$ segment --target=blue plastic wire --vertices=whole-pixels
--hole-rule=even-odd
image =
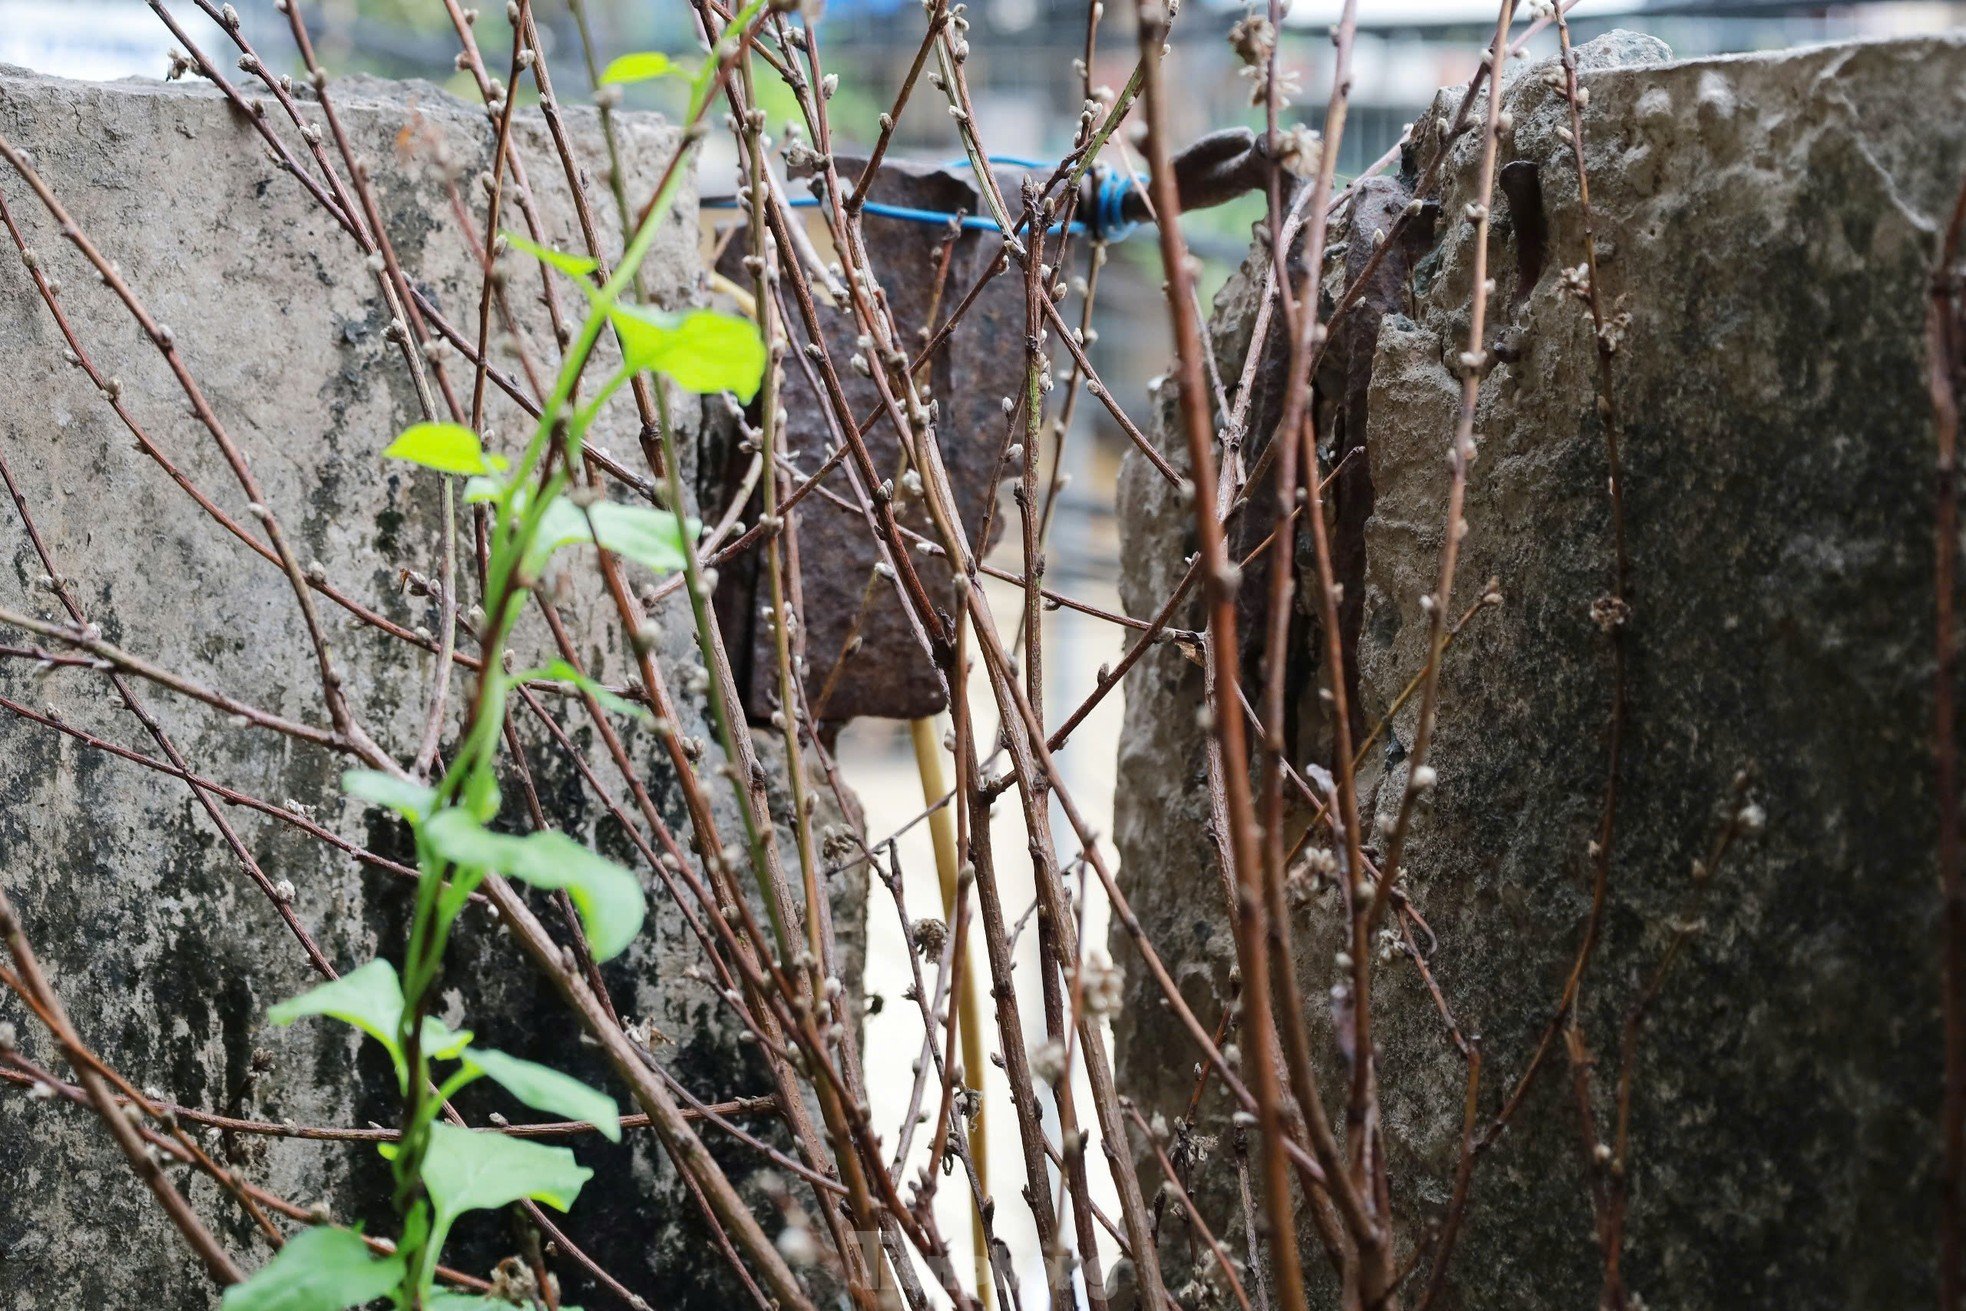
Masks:
[[[1100,239],[1110,242],[1122,241],[1141,225],[1136,221],[1129,221],[1124,216],[1124,203],[1132,187],[1132,180],[1117,170],[1102,167],[1095,173],[1096,185],[1094,213],[1092,222],[1093,230]]]
[[[1026,169],[1034,171],[1053,167],[1048,162],[1023,157],[1007,155],[990,155],[985,157],[989,164]],[[967,168],[972,163],[968,155],[948,159],[943,163],[943,168]]]
[[[1068,232],[1074,236],[1090,232],[1095,238],[1110,242],[1123,240],[1141,225],[1125,219],[1123,206],[1132,183],[1126,176],[1102,166],[1095,171],[1095,202],[1090,220],[1051,225],[1050,233]],[[946,226],[958,218],[953,213],[870,201],[863,202],[864,211],[884,218]],[[993,217],[967,214],[959,219],[962,230],[998,232],[1002,229]],[[1036,170],[1052,167],[1040,161],[1011,156],[989,156],[989,163]],[[700,203],[709,208],[737,208],[736,197],[705,197]],[[787,204],[794,208],[819,208],[820,200],[815,196],[788,197]],[[969,165],[967,157],[947,162],[946,168]]]

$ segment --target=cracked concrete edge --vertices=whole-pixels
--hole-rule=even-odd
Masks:
[[[1674,63],[1647,39],[1617,33],[1585,45],[1586,147],[1613,311],[1633,315],[1617,363],[1632,544],[1631,713],[1611,906],[1581,1012],[1597,1055],[1600,1118],[1626,1008],[1685,904],[1686,869],[1706,844],[1735,770],[1750,765],[1770,830],[1728,859],[1693,946],[1645,1027],[1634,1111],[1629,1282],[1649,1305],[1904,1305],[1931,1300],[1938,1032],[1929,781],[1930,452],[1920,327],[1933,224],[1966,173],[1966,39],[1957,34]],[[1465,1024],[1484,1035],[1488,1115],[1551,1013],[1588,901],[1585,847],[1598,811],[1607,694],[1604,644],[1588,613],[1607,580],[1603,451],[1587,317],[1561,290],[1560,268],[1582,258],[1577,194],[1556,97],[1533,59],[1505,82],[1514,125],[1503,156],[1537,165],[1553,259],[1519,301],[1510,218],[1499,205],[1491,255],[1495,332],[1518,332],[1527,352],[1483,380],[1459,597],[1497,576],[1506,596],[1448,656],[1435,761],[1442,779],[1410,845],[1406,884],[1441,940],[1430,964]],[[1476,137],[1453,145],[1440,192],[1444,232],[1414,271],[1409,313],[1387,315],[1377,342],[1367,419],[1375,490],[1360,657],[1368,723],[1379,717],[1418,666],[1441,521],[1466,312]],[[1116,828],[1130,897],[1204,1023],[1226,1003],[1231,949],[1203,831],[1198,670],[1161,648],[1130,679]],[[1446,1306],[1574,1307],[1594,1299],[1599,1278],[1575,1113],[1560,1052],[1516,1124],[1482,1162]],[[1375,1002],[1397,1213],[1409,1248],[1440,1219],[1454,1162],[1464,1073],[1410,964],[1383,964]],[[1152,614],[1189,551],[1188,509],[1136,458],[1122,475],[1123,597],[1134,615]],[[1124,1085],[1173,1118],[1194,1082],[1185,1040],[1140,979],[1116,1028]],[[1321,1015],[1333,975],[1332,901],[1311,896],[1296,925],[1304,987]],[[1256,295],[1245,275],[1216,301],[1217,349],[1238,366]],[[1240,1232],[1222,1135],[1197,1177],[1219,1231]],[[1401,783],[1411,706],[1369,763],[1374,778]],[[1415,130],[1422,160],[1461,93],[1447,90]],[[1157,434],[1179,464],[1170,388]],[[1302,688],[1299,708],[1315,724],[1315,688]],[[1200,1131],[1222,1129],[1217,1099]]]
[[[400,568],[436,572],[435,480],[379,461],[379,450],[418,412],[360,255],[209,86],[136,82],[89,84],[0,70],[0,131],[22,148],[163,322],[243,448],[304,559],[320,561],[335,583],[406,625],[434,622],[426,604],[402,592]],[[0,869],[83,1034],[132,1079],[185,1103],[260,1118],[355,1124],[389,1119],[389,1089],[372,1053],[324,1023],[270,1029],[264,1009],[312,981],[298,950],[179,784],[11,719],[1,725]],[[36,520],[90,613],[112,639],[283,714],[318,719],[318,692],[284,579],[204,517],[146,459],[63,351],[49,316],[10,250],[0,260],[0,441]],[[19,1308],[215,1306],[215,1293],[88,1117],[0,1094],[0,1303]],[[372,166],[385,218],[409,275],[454,316],[475,324],[475,261],[454,231],[438,146],[468,183],[492,149],[484,117],[434,87],[355,79],[334,84],[344,122]],[[722,1305],[715,1250],[696,1231],[692,1206],[651,1138],[578,1146],[599,1175],[566,1226],[630,1286],[663,1305]],[[10,172],[0,185],[91,350],[174,461],[235,516],[244,500],[155,354]],[[702,1094],[757,1091],[763,1082],[716,998],[682,973],[700,954],[658,884],[650,883],[650,925],[608,974],[626,1017],[651,1019],[675,1041],[664,1062]],[[339,760],[241,733],[182,700],[147,692],[147,702],[198,769],[277,803],[292,798],[343,835],[399,860],[409,854],[396,826],[339,800]],[[270,876],[292,882],[300,915],[344,969],[400,940],[403,889],[258,815],[227,811]],[[466,914],[443,1006],[501,1046],[609,1086],[592,1054],[568,1036],[561,1011],[488,920]],[[387,1176],[363,1148],[240,1138],[217,1147],[253,1181],[351,1220],[386,1221]],[[386,745],[413,744],[430,665],[329,608],[327,619],[357,707]],[[89,676],[32,677],[10,662],[0,675],[7,693],[137,749],[155,748]],[[657,301],[680,306],[700,297],[693,183],[686,187],[646,266]],[[620,856],[629,852],[567,764],[539,746],[532,753],[543,802],[558,824]],[[596,588],[570,572],[562,600],[581,655],[602,678],[628,677],[628,656]],[[516,134],[553,241],[575,237],[565,178],[536,114],[521,113]],[[0,592],[12,606],[50,613],[37,562],[17,524],[7,530]],[[629,174],[650,186],[678,135],[651,115],[621,118]],[[631,747],[671,827],[687,832],[681,801],[652,741],[636,732]],[[231,1205],[201,1183],[190,1194],[249,1265],[263,1252]],[[847,967],[857,974],[863,886],[846,875],[832,889]],[[685,412],[684,463],[689,473],[717,467],[725,426]],[[663,660],[694,660],[687,607],[657,613]],[[459,1261],[486,1269],[510,1242],[490,1223],[464,1232]],[[499,444],[520,441],[529,425],[517,408],[495,401],[488,420]],[[615,418],[593,440],[632,457],[635,431]],[[700,698],[682,697],[682,731],[710,739]],[[586,158],[598,158],[592,113],[567,111]],[[35,1057],[50,1057],[15,1004],[0,1001]],[[594,210],[607,243],[618,242],[610,201],[597,189]],[[588,734],[572,729],[605,779],[614,773]],[[740,1177],[751,1165],[712,1144]],[[497,1108],[466,1093],[468,1114]]]

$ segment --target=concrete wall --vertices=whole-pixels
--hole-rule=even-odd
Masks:
[[[1966,43],[1954,37],[1677,63],[1655,41],[1615,34],[1585,49],[1586,143],[1610,311],[1631,316],[1616,366],[1631,540],[1630,715],[1606,934],[1584,989],[1582,1016],[1598,1054],[1599,1122],[1607,1124],[1620,1021],[1667,941],[1736,770],[1751,767],[1768,832],[1726,861],[1693,942],[1647,1026],[1635,1088],[1628,1280],[1648,1306],[1918,1306],[1934,1297],[1939,1052],[1934,810],[1929,784],[1933,449],[1921,330],[1935,232],[1966,172]],[[1587,852],[1603,784],[1609,656],[1590,609],[1610,580],[1605,458],[1588,317],[1561,280],[1583,257],[1577,182],[1544,63],[1511,78],[1503,164],[1525,160],[1539,178],[1548,263],[1522,279],[1519,216],[1497,199],[1490,342],[1511,348],[1482,384],[1456,614],[1495,576],[1507,602],[1478,619],[1447,657],[1434,761],[1441,783],[1409,846],[1405,887],[1440,937],[1429,964],[1466,1027],[1485,1039],[1484,1119],[1522,1069],[1563,985],[1589,899]],[[1479,139],[1453,143],[1439,191],[1441,231],[1366,351],[1369,384],[1347,416],[1367,439],[1373,512],[1364,525],[1360,695],[1365,723],[1377,722],[1420,666],[1443,519],[1469,291]],[[1205,1022],[1221,1012],[1232,954],[1216,874],[1203,843],[1198,669],[1164,646],[1130,680],[1117,829],[1129,892]],[[1560,1050],[1513,1128],[1482,1160],[1447,1306],[1593,1306],[1600,1273],[1569,1073]],[[1422,1241],[1443,1212],[1456,1155],[1464,1071],[1410,962],[1381,965],[1375,998],[1386,1121],[1403,1242]],[[1136,458],[1122,485],[1127,603],[1137,616],[1157,610],[1191,549],[1188,509]],[[1118,1034],[1123,1084],[1174,1119],[1193,1086],[1189,1049],[1141,980]],[[1309,898],[1295,928],[1317,1014],[1334,981],[1336,900]],[[1218,299],[1214,340],[1233,379],[1249,336],[1262,255]],[[1407,706],[1366,766],[1382,814],[1396,802],[1417,711]],[[1223,1231],[1239,1233],[1225,1135],[1196,1171]],[[1314,672],[1296,690],[1310,759],[1318,756]],[[1461,94],[1451,91],[1416,132],[1422,163]],[[1159,440],[1181,447],[1168,398]],[[1322,378],[1327,420],[1341,379]],[[1218,1101],[1202,1131],[1223,1130]]]
[[[0,75],[0,134],[33,154],[43,175],[162,322],[244,451],[303,561],[319,561],[330,582],[407,627],[435,623],[432,605],[403,591],[399,570],[438,571],[437,479],[378,455],[399,428],[420,416],[374,285],[357,250],[208,86],[65,83],[15,71]],[[83,1036],[133,1080],[183,1104],[251,1118],[356,1125],[392,1119],[383,1063],[338,1025],[270,1029],[264,1010],[315,981],[300,950],[183,784],[8,715],[0,718],[0,872]],[[201,513],[144,454],[77,367],[10,245],[0,257],[0,448],[77,599],[113,642],[274,712],[323,724],[318,682],[285,579]],[[0,1303],[10,1308],[207,1307],[217,1298],[91,1117],[0,1091]],[[382,207],[405,268],[455,323],[476,325],[476,267],[452,217],[451,178],[480,226],[492,135],[484,117],[429,86],[336,83],[341,114],[374,170]],[[566,1225],[619,1275],[662,1305],[719,1304],[714,1254],[652,1136],[630,1134],[627,1145],[579,1144],[599,1177]],[[245,500],[151,346],[9,170],[0,188],[92,354],[169,458],[231,514],[251,523]],[[649,928],[607,974],[625,1017],[653,1020],[675,1043],[661,1057],[694,1090],[710,1095],[768,1091],[741,1055],[710,991],[680,977],[701,954],[660,887],[651,886]],[[235,727],[195,704],[143,687],[143,699],[197,770],[277,804],[293,801],[334,830],[391,858],[409,859],[403,832],[338,799],[339,758]],[[407,885],[265,817],[235,806],[226,813],[270,878],[292,883],[296,914],[341,969],[401,948]],[[494,1043],[608,1083],[536,976],[491,923],[472,911],[463,925],[443,1003]],[[326,1200],[341,1217],[387,1226],[386,1175],[369,1147],[240,1137],[214,1146],[253,1181],[304,1204]],[[354,706],[388,749],[413,754],[432,659],[323,605]],[[0,692],[151,755],[157,746],[91,670],[36,674],[1,661]],[[536,727],[527,734],[544,801],[561,827],[619,853],[624,839]],[[685,194],[647,266],[647,286],[668,305],[694,299],[699,279],[694,194]],[[603,678],[628,677],[620,633],[576,567],[565,581],[566,612],[583,656]],[[517,140],[556,240],[576,246],[566,183],[537,115],[520,115]],[[0,530],[0,604],[58,616],[19,521]],[[632,191],[645,193],[677,140],[660,122],[633,117],[625,135]],[[671,825],[687,835],[679,794],[652,738],[633,733],[630,747]],[[201,1183],[189,1191],[250,1264],[263,1256],[235,1209]],[[686,464],[717,470],[726,426],[689,419]],[[660,611],[665,666],[693,660],[687,609]],[[466,1233],[477,1269],[516,1248],[500,1220]],[[33,1055],[60,1065],[11,997],[0,1004]],[[528,431],[516,408],[495,403],[491,421],[509,448]],[[512,282],[516,313],[543,324],[531,271]],[[634,430],[613,423],[596,440],[639,467]],[[616,777],[576,714],[565,720],[606,779]],[[710,739],[697,698],[685,695],[683,731]],[[601,159],[594,122],[574,115],[586,161]],[[596,166],[592,198],[613,243],[612,207]],[[842,932],[857,933],[858,919],[843,901]]]

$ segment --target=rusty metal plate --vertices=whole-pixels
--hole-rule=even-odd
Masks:
[[[878,555],[860,511],[814,493],[796,507],[807,661],[806,692],[816,720],[832,724],[862,716],[914,719],[946,708],[941,683],[890,585],[873,578]],[[941,402],[936,432],[961,516],[980,555],[990,543],[974,541],[997,490],[998,466],[1007,426],[1000,398],[1020,393],[1025,365],[1025,303],[1021,278],[1014,270],[991,281],[926,370],[929,394]],[[916,351],[999,257],[1003,240],[993,231],[965,231],[953,241],[947,226],[867,214],[862,225],[872,264],[908,346]],[[748,716],[762,723],[779,707],[771,629],[762,616],[770,599],[761,550],[755,548],[721,569],[716,600]],[[977,214],[982,202],[967,177],[935,166],[885,164],[869,194],[872,200],[930,211]],[[812,471],[822,464],[835,427],[826,402],[795,358],[787,358],[785,372],[786,447],[800,470]],[[880,397],[872,381],[845,367],[860,335],[848,309],[818,306],[828,349],[857,418],[876,412]],[[892,423],[881,417],[864,437],[876,469],[900,485],[904,449]],[[944,557],[916,555],[913,560],[931,597],[949,596],[952,570]],[[749,242],[742,232],[729,243],[718,269],[743,286],[751,283],[741,264]],[[907,528],[935,536],[917,498],[896,496],[897,515]],[[844,463],[821,484],[850,505],[859,504]],[[809,340],[790,297],[787,330],[794,353]],[[841,177],[858,177],[863,161],[841,159]],[[749,460],[733,459],[729,475],[732,493]],[[1019,195],[1016,173],[1000,175],[1007,197]],[[996,515],[991,537],[1001,532],[1003,515]],[[747,520],[761,512],[754,498]]]

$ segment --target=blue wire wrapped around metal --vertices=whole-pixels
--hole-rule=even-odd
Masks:
[[[1141,225],[1138,221],[1129,220],[1124,217],[1124,201],[1134,185],[1132,179],[1118,170],[1099,165],[1094,174],[1096,189],[1092,227],[1098,239],[1109,242],[1123,241]]]
[[[1141,225],[1124,218],[1124,202],[1133,185],[1128,177],[1102,165],[1094,170],[1095,202],[1089,219],[1051,226],[1050,234],[1092,235],[1095,239],[1110,242],[1123,240]],[[958,220],[957,214],[868,200],[863,205],[864,212],[886,218],[945,226]],[[962,215],[959,224],[966,231],[1000,231],[1000,225],[990,216]],[[1009,156],[990,156],[989,163],[1036,170],[1051,167],[1039,161]],[[738,208],[736,197],[706,197],[700,202],[705,208]],[[817,196],[788,197],[787,204],[794,208],[817,208],[821,202]],[[950,161],[949,167],[969,164],[968,158]]]

